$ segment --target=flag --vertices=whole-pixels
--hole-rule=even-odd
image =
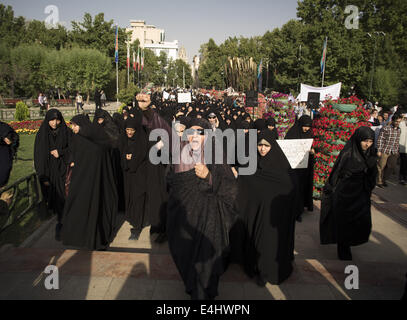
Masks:
[[[144,50],[142,50],[141,61],[141,69],[143,72],[144,64]]]
[[[257,78],[260,79],[262,72],[263,63],[262,65],[262,58],[261,60],[258,67],[258,73]]]
[[[119,51],[118,35],[118,25],[116,25],[116,29],[115,44],[115,62],[118,63],[119,58],[119,54],[118,49]]]
[[[258,67],[258,76],[257,74],[258,82],[258,91],[261,92],[262,90],[262,66],[263,68],[262,58],[261,60]]]
[[[139,72],[140,68],[140,48],[138,48],[137,61],[136,65],[137,63],[137,69]]]
[[[130,69],[130,44],[131,43],[127,42],[127,68]]]
[[[327,45],[327,37],[324,42],[324,44],[321,60],[321,64],[320,62],[321,68],[321,73],[323,73],[325,66],[326,61]]]
[[[134,49],[133,51],[133,70],[136,71],[136,61]]]

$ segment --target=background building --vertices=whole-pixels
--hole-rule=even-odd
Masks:
[[[130,20],[130,28],[126,28],[126,32],[131,32],[131,43],[138,39],[140,43],[140,47],[149,49],[153,51],[157,57],[162,52],[166,52],[168,59],[175,60],[182,57],[179,56],[179,50],[178,39],[171,42],[165,42],[165,32],[163,29],[159,29],[152,25],[147,25],[145,20]],[[184,48],[182,55],[186,60],[186,53]]]

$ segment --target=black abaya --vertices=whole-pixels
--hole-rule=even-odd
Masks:
[[[214,299],[218,294],[217,288],[220,276],[226,270],[227,264],[226,258],[229,253],[229,232],[236,217],[233,207],[237,192],[237,185],[230,166],[221,164],[207,165],[210,173],[206,179],[198,178],[194,170],[194,161],[192,166],[183,162],[181,156],[181,164],[173,166],[168,176],[169,194],[167,213],[167,233],[170,252],[186,287],[186,292],[191,295],[191,299]],[[202,119],[191,119],[189,126],[199,126],[205,129],[210,129],[209,121]],[[171,129],[158,119],[158,114],[151,122],[152,127],[161,127],[171,134]],[[188,147],[188,142],[182,140],[180,144],[181,150]],[[172,137],[179,138],[174,131]],[[201,152],[198,158],[202,156]]]
[[[135,134],[132,138],[128,138],[126,134],[123,134],[120,145],[121,161],[123,170],[124,182],[124,192],[126,219],[132,226],[134,230],[134,233],[140,233],[144,227],[149,225],[149,217],[146,211],[147,176],[148,146],[148,139],[145,131],[141,124],[137,122],[137,119],[130,118],[125,121],[125,128],[132,128],[136,130]],[[131,154],[131,160],[126,159],[126,154]]]
[[[370,147],[367,152],[363,152],[360,145],[361,141],[368,139],[374,140],[374,132],[368,127],[362,127],[357,129],[338,157],[328,180],[323,190],[323,195],[321,205],[320,230],[320,236],[321,244],[339,244],[347,246],[356,246],[368,242],[372,226],[371,219],[371,193],[375,186],[377,171],[377,158],[375,153],[374,146]]]
[[[5,186],[8,182],[12,168],[13,163],[13,159],[18,148],[19,144],[19,136],[9,125],[5,123],[0,121],[0,187]],[[8,145],[3,139],[7,138],[11,141],[11,145]]]
[[[295,169],[294,171],[297,177],[300,198],[299,203],[298,214],[301,215],[304,210],[304,207],[308,208],[309,211],[313,211],[313,187],[314,165],[314,156],[310,152],[308,162],[308,167],[303,169]],[[306,132],[303,131],[302,127],[312,127],[312,120],[309,116],[305,115],[299,119],[296,123],[287,133],[285,139],[313,139],[312,129]]]
[[[60,111],[56,109],[50,109],[46,114],[45,118],[35,138],[34,151],[34,161],[35,169],[40,181],[43,193],[48,205],[48,208],[58,215],[58,223],[61,223],[65,199],[65,184],[67,168],[69,164],[69,144],[72,137],[72,131],[67,127],[64,119]],[[54,131],[50,126],[49,121],[56,119],[61,121]],[[57,150],[59,157],[55,158],[50,152],[53,150]]]
[[[75,246],[95,250],[106,249],[115,236],[116,221],[118,209],[118,197],[111,155],[109,151],[109,140],[101,128],[91,124],[88,118],[82,114],[75,117],[70,121],[80,126],[80,132],[73,136],[71,146],[71,159],[74,164],[69,190],[65,205],[63,218],[62,239],[64,245]]]
[[[251,176],[239,176],[239,189],[237,205],[245,230],[244,235],[240,229],[240,236],[236,235],[232,239],[238,242],[233,245],[235,254],[238,247],[243,247],[242,258],[245,270],[250,277],[256,276],[273,284],[279,284],[289,277],[293,269],[292,264],[294,249],[295,207],[295,181],[287,159],[273,137],[271,132],[265,130],[258,136],[258,141],[264,139],[271,144],[271,149],[267,155],[262,158],[259,154],[258,168],[255,174]]]

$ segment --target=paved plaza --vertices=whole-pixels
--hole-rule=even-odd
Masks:
[[[160,300],[189,300],[188,296],[169,252],[167,243],[157,244],[150,238],[149,228],[145,228],[138,241],[128,241],[130,227],[128,223],[124,223],[108,251],[99,251],[95,252],[66,248],[54,240],[55,219],[52,219],[28,239],[18,248],[7,246],[3,247],[0,253],[0,299],[100,299],[111,300],[115,299]],[[253,280],[247,277],[238,265],[230,265],[226,273],[221,278],[217,300],[340,300],[381,299],[399,300],[403,294],[407,270],[407,188],[390,181],[388,189],[375,189],[372,199],[372,215],[373,229],[369,243],[352,249],[354,260],[349,262],[337,260],[335,245],[323,246],[319,245],[319,201],[315,201],[316,210],[304,214],[302,223],[296,224],[295,260],[294,271],[290,278],[279,286],[267,284],[264,288],[258,287]],[[47,265],[58,265],[59,277],[59,290],[46,290],[44,283],[47,276],[44,272]],[[349,290],[345,289],[345,268],[349,265],[356,265],[359,271],[359,290]]]

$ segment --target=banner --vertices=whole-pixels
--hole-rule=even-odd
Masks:
[[[189,92],[187,93],[178,93],[178,103],[191,103],[191,93]]]
[[[307,168],[308,166],[309,151],[312,149],[313,139],[294,139],[290,140],[276,140],[288,160],[292,169],[298,169]]]
[[[166,100],[170,97],[170,94],[165,91],[163,91],[163,99]]]
[[[329,96],[333,98],[331,99],[339,99],[340,95],[341,87],[342,82],[326,87],[313,87],[308,85],[302,84],[301,83],[301,88],[300,95],[296,99],[303,102],[308,100],[308,93],[311,92],[320,93],[320,101],[324,101],[328,95]]]

